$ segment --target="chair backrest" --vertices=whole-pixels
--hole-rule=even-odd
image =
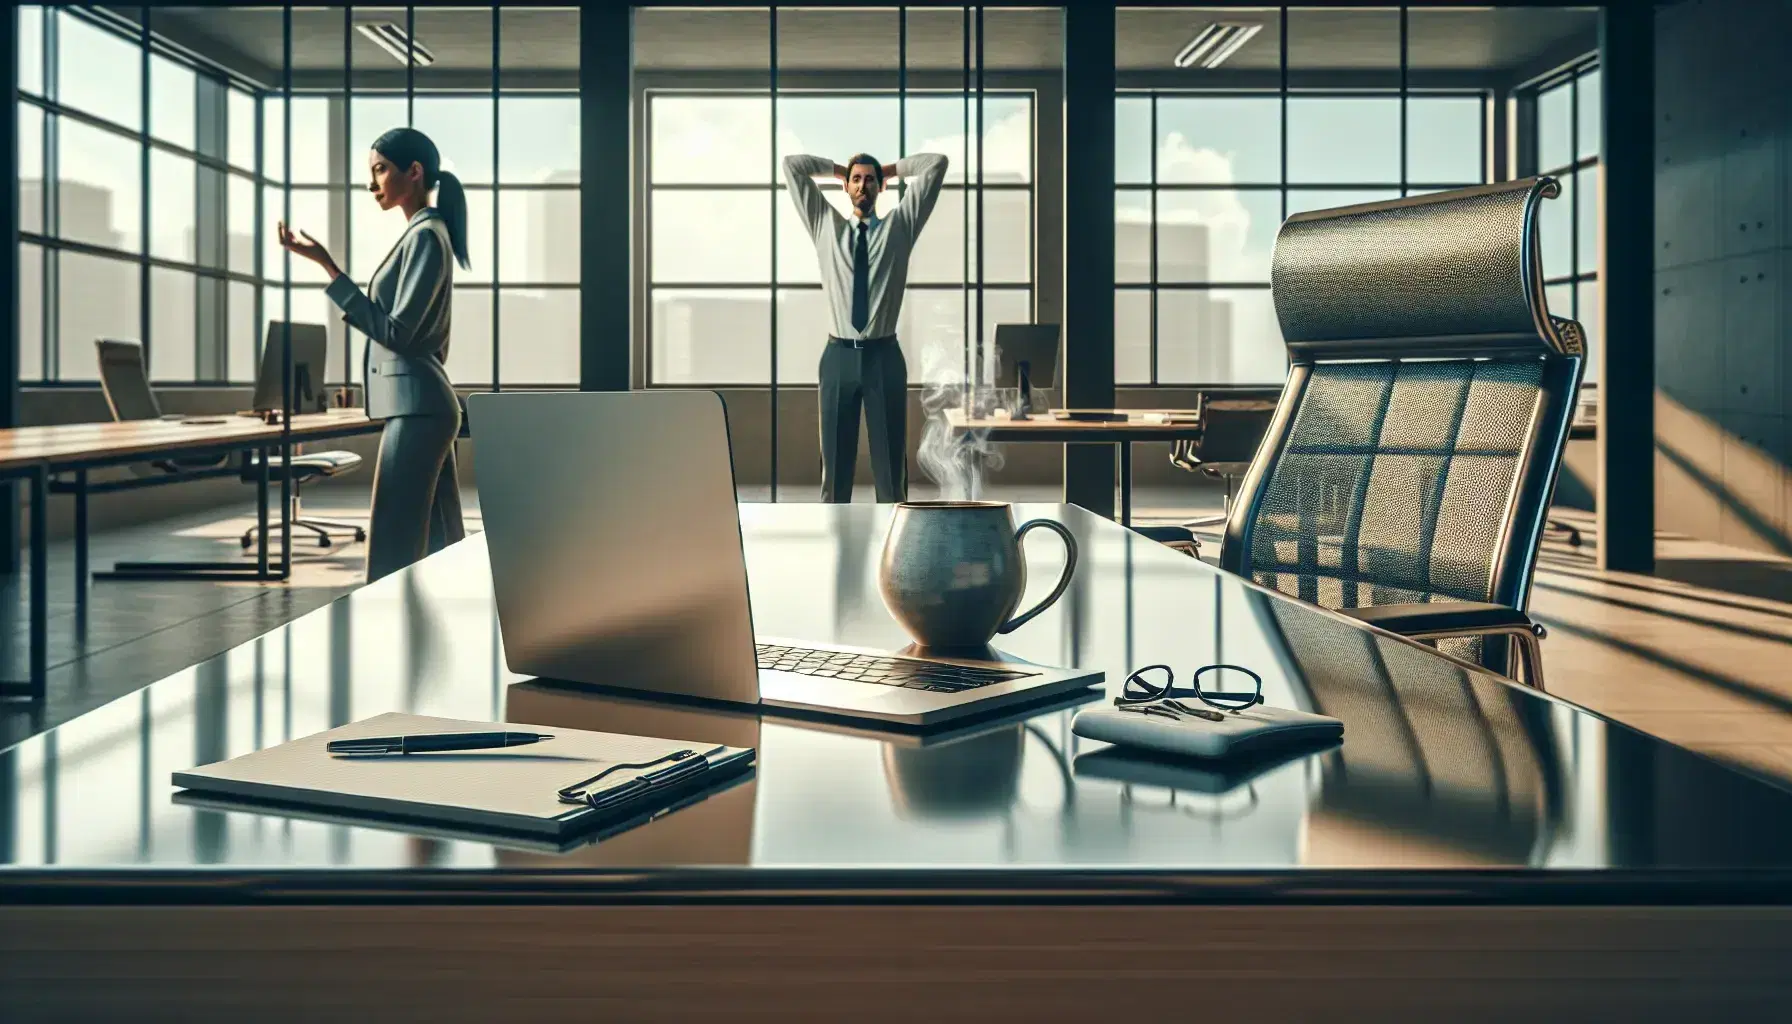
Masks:
[[[1280,391],[1273,389],[1199,393],[1197,404],[1197,420],[1201,426],[1201,433],[1191,446],[1192,460],[1215,471],[1224,474],[1227,466],[1245,467],[1254,460],[1274,414]]]
[[[161,410],[149,381],[141,342],[126,340],[100,339],[96,341],[102,388],[115,421],[147,420],[160,418]]]
[[[1327,608],[1443,600],[1492,601],[1523,609],[1581,377],[1583,336],[1580,325],[1547,314],[1537,238],[1537,207],[1560,190],[1551,178],[1532,178],[1417,197],[1295,215],[1280,228],[1272,269],[1272,294],[1292,366],[1273,420],[1234,503],[1220,559],[1226,569]]]

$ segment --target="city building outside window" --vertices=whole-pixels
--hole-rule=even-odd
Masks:
[[[822,292],[814,251],[774,166],[791,153],[826,155],[838,161],[863,151],[892,164],[904,153],[939,152],[950,158],[950,169],[939,200],[913,254],[898,333],[913,383],[954,381],[963,374],[968,297],[970,344],[977,342],[976,306],[981,293],[983,342],[992,341],[994,324],[1033,320],[1035,103],[1032,92],[990,90],[982,100],[982,174],[975,165],[978,102],[972,96],[969,134],[962,92],[916,92],[907,96],[906,141],[898,142],[904,120],[895,93],[779,94],[776,161],[771,150],[770,105],[763,91],[658,91],[648,94],[648,380],[658,385],[765,385],[771,380],[771,304],[776,294],[779,384],[813,384],[831,320]],[[822,183],[824,191],[842,213],[849,212],[839,183]],[[979,192],[984,235],[981,278],[978,274]],[[884,210],[900,199],[894,189],[879,198]],[[772,262],[774,222],[778,233],[775,282]]]
[[[285,318],[327,325],[331,338],[328,384],[360,378],[359,347],[323,296],[323,280],[303,260],[289,272],[272,225],[284,217],[327,244],[345,271],[364,283],[403,229],[397,218],[379,216],[365,192],[367,147],[382,131],[411,122],[434,137],[468,191],[472,268],[458,275],[450,375],[461,385],[577,385],[579,368],[579,106],[575,87],[484,90],[436,88],[294,88],[290,124],[292,168],[286,166],[288,122],[282,81],[254,81],[165,44],[156,29],[163,18],[261,16],[250,9],[150,9],[149,33],[129,18],[136,12],[32,5],[19,8],[20,379],[27,383],[94,383],[97,338],[143,340],[151,377],[163,383],[245,383],[254,379],[265,322]],[[323,32],[320,53],[344,44],[350,25],[339,10],[294,16],[295,34]],[[456,11],[473,28],[493,22],[491,8]],[[492,76],[491,63],[457,73]],[[355,69],[389,73],[390,65]]]
[[[1402,167],[1401,100],[1396,92],[1294,93],[1287,98],[1285,132],[1282,98],[1274,92],[1125,92],[1116,101],[1116,382],[1122,385],[1280,384],[1286,373],[1285,352],[1270,293],[1270,268],[1277,231],[1286,216],[1310,210],[1384,200],[1483,183],[1486,179],[1486,95],[1478,92],[1411,93],[1407,99],[1405,161]]]

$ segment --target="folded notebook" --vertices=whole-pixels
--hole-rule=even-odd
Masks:
[[[1295,745],[1273,748],[1258,754],[1244,753],[1221,759],[1205,759],[1176,756],[1140,748],[1108,746],[1091,753],[1079,754],[1073,761],[1073,775],[1144,786],[1151,786],[1217,796],[1226,794],[1294,762],[1338,749],[1340,741],[1335,737],[1302,741]]]
[[[225,800],[232,808],[308,813],[324,812],[389,819],[391,825],[435,826],[556,841],[605,829],[619,821],[640,820],[742,773],[753,764],[754,750],[699,742],[554,728],[552,741],[510,748],[378,757],[339,757],[326,752],[328,742],[357,737],[499,730],[503,725],[389,713],[227,760],[173,774],[173,783],[194,795]],[[606,775],[593,791],[616,794],[614,799],[575,803],[562,800],[561,792],[617,763],[650,763],[686,749],[690,752],[664,786],[640,781],[656,775],[655,769],[623,769]]]
[[[1285,746],[1304,745],[1342,736],[1343,724],[1336,718],[1307,712],[1257,705],[1242,711],[1222,714],[1219,721],[1185,715],[1171,718],[1113,707],[1095,708],[1078,713],[1073,724],[1073,733],[1084,738],[1112,743],[1118,746],[1176,756],[1209,759],[1262,755]]]

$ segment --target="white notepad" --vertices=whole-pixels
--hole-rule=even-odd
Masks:
[[[750,766],[755,751],[706,743],[548,727],[554,738],[541,743],[493,750],[372,757],[338,757],[325,750],[330,741],[355,737],[500,730],[516,726],[388,713],[225,761],[174,773],[172,783],[197,794],[401,818],[486,830],[559,838],[620,815],[640,813],[641,801],[601,810],[560,801],[559,790],[595,776],[610,764],[648,762],[687,748],[706,758],[710,767],[669,792],[649,792],[642,801],[668,800]],[[605,786],[628,779],[636,770],[624,769],[606,778]]]

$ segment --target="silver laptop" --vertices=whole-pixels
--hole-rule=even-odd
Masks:
[[[726,415],[720,395],[703,391],[476,393],[467,403],[477,458],[475,474],[505,653],[511,671],[557,680],[803,710],[919,726],[1045,698],[1102,682],[1102,673],[968,659],[899,656],[883,651],[754,635]]]

